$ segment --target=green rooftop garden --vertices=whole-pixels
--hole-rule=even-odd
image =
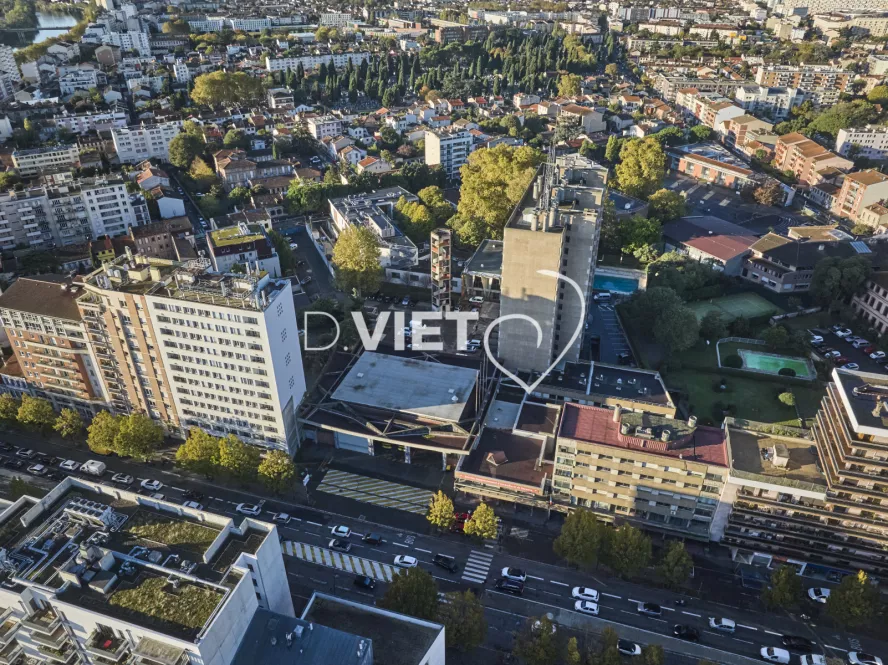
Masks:
[[[264,239],[264,234],[258,231],[246,235],[242,235],[239,226],[233,226],[209,232],[213,242],[216,246],[220,247],[258,241]],[[256,227],[250,227],[251,230]]]
[[[185,583],[174,591],[163,577],[150,577],[131,588],[122,588],[110,597],[109,604],[133,615],[134,619],[169,629],[186,630],[198,630],[203,627],[223,597],[222,593],[216,590]]]
[[[156,542],[172,547],[177,547],[199,552],[205,551],[219,534],[219,530],[200,524],[183,520],[170,516],[159,516],[143,511],[139,511],[125,523],[123,531],[139,538]]]

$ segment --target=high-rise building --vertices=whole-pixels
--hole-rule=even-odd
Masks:
[[[0,73],[9,75],[12,80],[19,83],[21,80],[21,73],[14,57],[14,51],[12,47],[5,45],[0,45]]]
[[[838,102],[840,94],[845,92],[853,79],[853,74],[846,70],[826,65],[765,65],[758,68],[755,80],[760,86],[771,87],[798,88],[816,106],[828,106]]]
[[[607,168],[574,153],[543,164],[505,226],[501,291],[501,315],[526,315],[539,325],[542,339],[539,344],[533,326],[526,321],[510,320],[500,324],[498,355],[502,363],[511,370],[544,371],[564,352],[563,362],[578,360],[584,323],[583,312],[591,295],[601,222],[601,211],[607,183]],[[554,275],[570,278],[578,286],[580,293],[572,286]]]
[[[165,161],[169,159],[168,149],[170,141],[181,132],[182,121],[172,121],[151,125],[143,124],[129,127],[112,129],[112,137],[120,162],[133,164],[152,158]]]
[[[467,131],[453,127],[426,131],[425,136],[425,162],[430,166],[441,165],[448,179],[454,180],[460,178],[460,167],[467,162],[473,142],[473,136]]]
[[[430,237],[431,271],[431,289],[433,309],[437,311],[446,311],[450,309],[452,302],[452,232],[444,227],[433,230]]]

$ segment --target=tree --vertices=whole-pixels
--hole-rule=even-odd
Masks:
[[[862,126],[873,122],[878,119],[878,112],[875,106],[867,101],[858,99],[850,102],[841,102],[825,110],[814,118],[808,126],[808,130],[825,134],[835,139],[839,130]]]
[[[193,134],[181,132],[170,141],[168,148],[170,163],[179,168],[184,169],[188,168],[203,149],[203,143],[199,137]]]
[[[115,440],[120,428],[120,418],[108,412],[103,410],[96,415],[87,429],[88,434],[87,439],[87,445],[92,451],[102,455],[107,455],[114,451]]]
[[[430,523],[441,529],[449,529],[453,524],[455,519],[454,514],[454,506],[452,500],[443,491],[439,490],[432,498],[430,502],[427,518]]]
[[[692,137],[698,142],[706,141],[712,138],[713,133],[712,129],[705,125],[696,125],[689,130]]]
[[[862,257],[850,257],[846,258],[826,257],[816,263],[812,274],[810,290],[815,299],[823,305],[834,305],[845,301],[862,289],[872,270],[871,263]]]
[[[437,621],[445,625],[445,631],[447,646],[463,652],[467,652],[482,644],[486,636],[487,626],[483,607],[475,593],[467,590],[462,592],[451,592],[446,595],[446,602],[440,605]]]
[[[753,197],[759,204],[767,206],[775,206],[782,202],[784,198],[783,188],[777,180],[769,179],[764,183],[756,187],[753,191]]]
[[[114,450],[118,455],[130,457],[145,461],[154,453],[163,441],[163,429],[149,417],[140,413],[135,413],[121,418],[118,432],[114,440]]]
[[[251,190],[243,186],[239,186],[234,188],[229,192],[228,197],[229,201],[235,205],[242,205],[244,201],[250,198],[252,194]]]
[[[359,294],[363,292],[372,292],[376,290],[381,280],[380,249],[375,235],[369,228],[349,226],[339,237],[333,251],[333,261],[336,271],[337,282],[346,290],[355,290]]]
[[[655,220],[661,224],[664,224],[684,216],[686,213],[686,206],[684,197],[680,194],[668,189],[664,188],[656,191],[648,198],[649,211],[648,212],[648,217]]]
[[[728,330],[727,323],[719,312],[713,310],[706,313],[700,323],[700,336],[705,339],[712,341],[716,341],[727,336]]]
[[[622,243],[621,252],[633,255],[637,257],[642,250],[658,242],[661,237],[661,226],[657,220],[637,215],[620,221],[620,236]]]
[[[180,19],[172,19],[174,20],[167,21],[163,23],[161,29],[163,34],[188,35],[190,32],[190,27],[187,21]]]
[[[867,95],[867,99],[870,103],[882,105],[884,107],[888,102],[888,85],[876,85]]]
[[[57,418],[52,428],[64,438],[73,438],[81,434],[84,429],[84,423],[80,413],[73,409],[67,408],[63,408]]]
[[[781,403],[787,406],[791,407],[795,406],[796,402],[795,395],[790,391],[786,391],[779,394],[778,399]]]
[[[666,157],[661,145],[656,139],[647,138],[642,140],[632,140],[625,143],[620,151],[620,161],[616,168],[616,173],[621,191],[630,196],[637,198],[646,199],[652,194],[661,188],[665,177]]]
[[[217,181],[215,172],[200,156],[193,158],[189,171],[189,175],[195,183],[198,188],[203,191],[208,191]]]
[[[260,456],[258,449],[243,442],[234,435],[230,434],[219,441],[219,466],[234,477],[243,480],[249,480],[255,477],[258,469]]]
[[[780,349],[786,347],[789,341],[789,332],[783,325],[777,325],[768,328],[760,334],[762,338],[772,350]]]
[[[581,77],[576,74],[566,74],[561,76],[558,82],[558,96],[563,97],[575,97],[581,95]]]
[[[271,450],[258,465],[258,476],[265,486],[275,493],[279,494],[291,488],[296,475],[295,466],[290,456],[282,450]]]
[[[49,401],[41,398],[32,397],[28,395],[23,395],[21,401],[17,416],[18,422],[31,429],[41,431],[46,431],[52,427],[57,417]]]
[[[684,306],[680,306],[664,311],[656,320],[656,326],[654,332],[654,339],[663,346],[668,353],[676,353],[689,348],[695,344],[699,338],[699,324],[693,310]]]
[[[641,655],[644,665],[662,665],[665,661],[664,647],[654,644],[643,646]]]
[[[296,258],[290,246],[289,240],[278,231],[273,230],[268,232],[268,236],[272,243],[278,255],[281,270],[284,275],[294,273],[296,268]]]
[[[611,163],[615,163],[619,157],[620,153],[621,143],[615,134],[611,134],[608,139],[605,150],[605,160]]]
[[[483,502],[476,507],[471,516],[465,523],[464,528],[464,534],[471,536],[475,536],[482,539],[492,539],[496,537],[497,533],[497,521],[493,509]]]
[[[0,397],[0,419],[8,423],[16,421],[18,416],[18,412],[21,405],[21,400],[8,393],[3,393]]]
[[[184,443],[180,445],[176,452],[176,460],[179,465],[192,472],[201,474],[209,478],[213,477],[218,467],[220,447],[220,439],[196,427],[192,427]]]
[[[476,150],[469,155],[468,160],[461,168],[462,181],[457,215],[449,222],[463,242],[475,245],[488,238],[501,239],[503,228],[510,214],[526,190],[543,158],[541,152],[526,146],[514,148],[502,143],[493,148]]]
[[[527,665],[555,665],[558,658],[558,650],[552,622],[547,616],[536,617],[530,617],[521,631],[516,637],[513,649],[513,653]]]
[[[242,130],[232,128],[227,132],[223,138],[223,147],[231,149],[246,149],[249,145],[249,139]]]
[[[605,66],[605,74],[611,77],[615,77],[618,73],[618,65],[615,63],[610,63]]]
[[[421,568],[400,569],[399,574],[395,575],[385,594],[379,603],[383,608],[425,620],[434,621],[438,616],[438,588],[432,576]]]
[[[838,587],[832,590],[826,604],[827,614],[840,625],[845,628],[856,628],[868,624],[876,615],[879,605],[879,593],[874,585],[869,581],[865,572],[861,570],[855,575],[848,575],[844,577]]]
[[[190,95],[196,104],[214,107],[221,105],[238,105],[257,101],[263,97],[264,89],[262,80],[251,76],[244,72],[215,71],[195,77]]]
[[[572,636],[568,641],[565,657],[565,665],[581,665],[582,660],[582,656],[579,650],[577,638]]]
[[[608,565],[621,577],[633,577],[650,564],[652,555],[650,538],[640,530],[628,524],[623,524],[613,532],[610,553],[608,559]]]
[[[436,224],[441,225],[445,224],[454,214],[454,210],[451,204],[444,198],[442,189],[437,186],[429,186],[420,190],[417,194],[420,199],[429,210]]]
[[[606,557],[610,528],[600,521],[590,510],[578,509],[568,515],[563,524],[559,535],[553,543],[553,550],[560,557],[577,566],[588,568],[597,566],[600,561]]]
[[[675,588],[686,582],[693,568],[693,562],[682,541],[671,541],[660,562],[658,567],[660,575],[669,586]]]
[[[782,565],[771,574],[770,586],[765,588],[762,593],[762,600],[768,607],[786,609],[794,607],[802,599],[803,587],[802,582],[798,575],[795,567],[790,565]]]

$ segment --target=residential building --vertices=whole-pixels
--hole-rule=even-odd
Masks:
[[[222,273],[231,273],[236,265],[245,270],[249,265],[274,277],[279,277],[281,273],[279,257],[263,226],[259,224],[242,223],[237,225],[210,231],[207,235],[207,244],[214,271]]]
[[[888,176],[874,169],[847,174],[844,178],[831,211],[841,217],[845,217],[855,221],[863,209],[873,204],[888,200]]]
[[[193,229],[190,219],[186,217],[168,219],[130,228],[129,233],[135,252],[152,258],[177,260],[176,241],[179,237],[192,233]]]
[[[595,109],[579,106],[575,104],[568,104],[560,107],[559,117],[571,119],[575,119],[583,133],[590,134],[607,130],[603,114]]]
[[[63,67],[59,68],[59,80],[60,91],[62,95],[71,95],[78,91],[87,91],[94,88],[103,88],[107,82],[107,77],[103,72],[90,65],[78,66]]]
[[[555,361],[575,361],[579,355],[581,340],[573,331],[581,331],[591,295],[601,222],[600,214],[607,183],[607,169],[578,154],[558,156],[555,163],[543,164],[505,225],[500,305],[501,316],[520,315],[529,317],[540,325],[541,338],[539,342],[526,322],[506,321],[500,323],[498,357],[507,369],[543,372]],[[561,274],[573,281],[576,287],[558,278]]]
[[[14,49],[7,45],[0,45],[0,73],[8,75],[14,82],[20,82],[22,78],[21,73],[14,57]]]
[[[749,140],[757,140],[762,133],[770,133],[773,128],[773,124],[759,119],[754,116],[745,114],[730,119],[723,124],[723,141],[727,147],[741,149],[746,145]]]
[[[452,273],[452,231],[443,227],[433,230],[430,236],[430,260],[432,304],[435,311],[449,311],[454,300]]]
[[[192,16],[185,16],[184,19],[188,22],[189,26],[193,32],[197,33],[220,32],[226,27],[226,21],[224,17]]]
[[[331,12],[320,12],[319,24],[323,26],[338,27],[344,27],[353,20],[351,13]]]
[[[113,110],[105,112],[68,115],[66,111],[64,115],[53,116],[52,121],[56,127],[64,128],[75,134],[84,134],[106,129],[125,127],[129,121],[129,114],[124,110]]]
[[[281,538],[275,525],[255,518],[225,516],[98,482],[68,476],[43,498],[22,496],[4,513],[1,527],[12,536],[6,547],[12,561],[3,571],[6,583],[0,590],[0,608],[6,617],[5,657],[13,661],[27,659],[36,662],[116,662],[229,665],[234,659],[255,614],[264,609],[289,617],[295,616],[282,554]],[[28,555],[37,539],[46,541],[52,532],[69,536],[49,543],[53,553],[40,556]],[[133,548],[146,524],[151,526],[153,548],[136,557]],[[188,529],[201,535],[200,542],[182,546],[173,534],[176,529]],[[163,551],[167,555],[157,558],[150,551]]]
[[[717,143],[706,142],[667,149],[667,155],[671,168],[701,180],[737,190],[758,185],[765,180],[764,176],[753,171],[748,164]]]
[[[234,31],[258,32],[266,29],[270,29],[274,26],[271,17],[229,17],[228,23]]]
[[[735,101],[745,110],[752,114],[777,122],[784,120],[789,116],[790,109],[801,104],[805,99],[805,95],[795,88],[775,87],[769,87],[754,85],[739,86],[735,92]]]
[[[744,115],[744,109],[718,93],[692,91],[680,91],[676,99],[676,105],[686,109],[688,113],[705,125],[721,134],[723,124],[729,120]]]
[[[65,276],[46,275],[18,278],[0,297],[0,320],[27,385],[29,394],[49,400],[55,409],[72,408],[88,419],[107,406],[108,401],[99,374],[99,360],[89,345],[77,301],[82,289]]]
[[[870,227],[877,233],[883,233],[888,226],[888,207],[881,203],[873,203],[859,211],[856,222]]]
[[[124,52],[129,51],[138,53],[142,57],[151,57],[151,49],[149,41],[149,33],[140,31],[126,31],[124,32],[110,32],[102,36],[102,43],[119,47]]]
[[[293,92],[287,88],[270,88],[267,93],[267,100],[269,108],[273,110],[287,110],[295,108],[295,102]]]
[[[736,276],[741,273],[744,259],[750,252],[750,248],[757,240],[747,229],[722,219],[708,215],[683,217],[668,223],[663,228],[663,241],[667,251],[677,251],[718,270],[729,276]]]
[[[65,170],[70,170],[80,167],[80,156],[78,147],[74,145],[58,145],[22,150],[16,150],[12,153],[13,165],[21,176],[26,178],[41,174],[52,173]]]
[[[838,102],[840,94],[845,92],[853,79],[854,74],[846,70],[826,65],[762,65],[757,69],[755,82],[761,86],[770,87],[797,88],[817,106],[829,106]]]
[[[473,138],[470,132],[456,128],[450,130],[442,128],[437,130],[428,130],[425,134],[425,163],[430,166],[441,165],[448,179],[454,180],[459,179],[461,166],[466,163],[473,143]]]
[[[112,138],[120,163],[135,164],[150,159],[157,159],[165,162],[169,160],[168,148],[170,141],[181,132],[182,121],[178,120],[155,124],[144,124],[121,128],[112,129]]]
[[[319,141],[328,136],[335,136],[341,134],[343,130],[343,121],[335,116],[329,115],[323,116],[310,117],[306,122],[309,132],[315,139]]]
[[[671,103],[676,101],[676,96],[679,90],[693,88],[700,92],[713,92],[726,96],[731,96],[738,87],[748,84],[748,81],[725,78],[706,78],[692,77],[682,74],[675,74],[657,73],[654,77],[653,87],[664,100]]]
[[[119,47],[110,45],[103,45],[96,48],[95,53],[96,61],[100,63],[103,67],[111,68],[121,62],[122,56],[121,50]]]
[[[337,69],[344,67],[350,62],[356,67],[370,59],[370,52],[345,52],[332,54],[317,54],[301,56],[278,58],[266,57],[266,69],[270,72],[291,70],[296,71],[300,64],[307,73],[317,68],[322,64],[329,65],[333,63]]]
[[[786,16],[797,14],[802,16],[829,12],[846,10],[849,3],[841,0],[776,0],[774,9]],[[862,10],[884,10],[885,6],[883,0],[854,0],[852,4],[855,9]]]
[[[383,268],[409,268],[416,265],[419,259],[417,246],[392,222],[395,206],[402,196],[409,202],[418,202],[418,197],[400,187],[390,187],[367,193],[350,195],[329,200],[331,217],[338,234],[352,226],[356,226],[370,229],[378,238],[380,250],[380,263]]]
[[[123,255],[84,278],[85,295],[78,302],[89,314],[87,325],[92,342],[117,364],[102,368],[114,408],[123,412],[142,409],[174,434],[183,435],[191,427],[199,427],[217,436],[235,435],[246,443],[293,452],[298,444],[295,413],[305,391],[295,312],[290,283],[249,267],[247,274],[223,274],[211,272],[208,259],[179,263],[141,256]]]
[[[177,58],[173,65],[173,76],[176,82],[180,84],[188,84],[193,78],[191,69],[188,62],[182,58]]]
[[[884,11],[885,7],[883,4],[882,11],[859,12],[855,11],[837,11],[824,14],[813,15],[813,26],[825,34],[831,31],[837,34],[845,30],[849,30],[851,34],[872,37],[883,37],[888,35],[888,12]]]
[[[883,271],[871,274],[866,283],[864,292],[852,296],[851,305],[856,314],[863,320],[869,323],[871,327],[880,334],[884,334],[888,329],[888,272]]]
[[[888,159],[888,127],[880,125],[868,125],[864,127],[856,128],[840,129],[837,134],[835,150],[840,155],[844,157],[861,157],[877,161]]]
[[[435,28],[434,37],[435,41],[440,44],[447,44],[456,42],[473,41],[483,41],[487,36],[489,29],[487,25],[466,25],[452,24]]]
[[[12,250],[20,246],[26,246],[32,248],[48,248],[54,244],[55,238],[51,224],[50,210],[45,190],[41,188],[33,188],[20,191],[10,190],[0,194],[0,250]]]
[[[819,144],[799,133],[791,133],[779,137],[775,147],[774,166],[782,171],[791,171],[800,182],[810,185],[816,185],[820,180],[819,173],[830,168],[846,171],[854,167],[852,161],[836,155]]]

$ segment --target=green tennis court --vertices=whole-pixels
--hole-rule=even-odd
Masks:
[[[710,311],[716,311],[726,318],[732,320],[740,317],[753,318],[764,316],[771,316],[783,313],[782,309],[755,293],[742,293],[715,298],[708,300],[688,303],[688,307],[694,311],[699,321]]]
[[[802,358],[779,355],[747,349],[739,349],[738,352],[743,362],[743,369],[778,375],[781,369],[788,368],[794,371],[797,378],[811,379],[815,378],[815,369],[810,361]]]

